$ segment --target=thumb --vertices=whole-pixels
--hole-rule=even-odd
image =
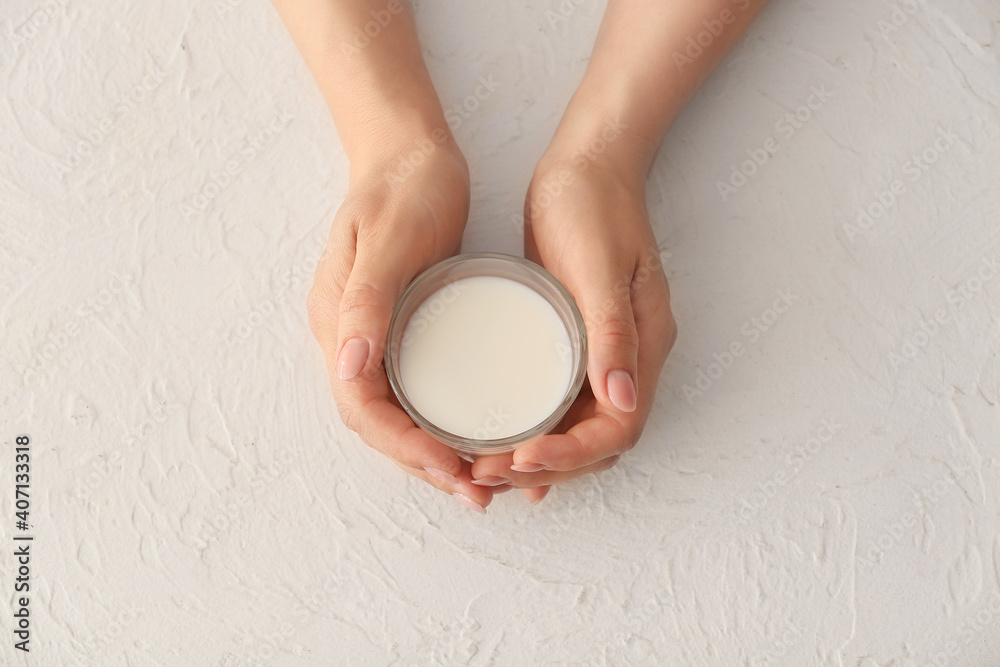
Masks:
[[[372,244],[358,247],[355,259],[340,302],[338,321],[338,347],[336,369],[338,380],[350,380],[376,372],[382,363],[387,332],[395,304],[405,287],[417,271],[411,266],[412,256],[408,257],[407,248],[393,243],[375,248]]]
[[[598,401],[608,408],[623,412],[632,412],[636,409],[638,392],[637,379],[637,364],[639,340],[631,303],[631,272],[618,278],[609,276],[592,278],[584,287],[580,304],[588,337],[588,375],[592,390]]]

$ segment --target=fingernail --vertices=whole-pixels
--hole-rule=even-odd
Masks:
[[[545,464],[535,463],[527,463],[525,464],[510,465],[510,469],[517,472],[527,473],[538,472],[546,469]]]
[[[453,494],[458,500],[471,509],[481,514],[486,514],[486,509],[464,494],[457,492]]]
[[[510,483],[510,480],[506,478],[498,476],[490,476],[484,478],[472,480],[472,483],[483,486],[492,487]]]
[[[337,373],[340,380],[350,380],[354,378],[361,372],[365,365],[369,354],[369,344],[367,340],[355,337],[348,340],[342,348],[338,360],[338,369]]]
[[[458,480],[455,476],[443,470],[435,468],[424,468],[425,472],[426,472],[440,481],[450,484],[457,484]]]
[[[636,409],[637,399],[635,386],[629,374],[623,370],[613,370],[608,374],[607,381],[607,389],[610,400],[618,409],[624,412],[631,412]]]
[[[504,493],[509,491],[516,487],[509,485],[496,487],[493,490],[494,495]]]

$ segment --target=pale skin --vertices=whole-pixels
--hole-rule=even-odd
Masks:
[[[659,253],[646,210],[645,183],[664,135],[692,95],[750,24],[767,0],[609,0],[588,69],[533,174],[525,205],[525,255],[553,273],[573,295],[583,315],[589,340],[588,383],[558,429],[506,455],[482,457],[471,464],[417,427],[394,400],[382,364],[386,333],[395,302],[417,273],[458,252],[469,209],[469,167],[451,133],[421,54],[410,9],[394,0],[273,0],[324,96],[351,164],[348,195],[335,217],[308,301],[309,324],[326,356],[335,401],[346,425],[409,473],[452,495],[475,511],[483,512],[496,494],[518,487],[533,504],[541,500],[553,484],[612,467],[638,440],[651,410],[658,378],[678,333]],[[391,178],[419,144],[436,147],[405,179]],[[363,49],[353,48],[356,33],[377,14],[385,24]],[[690,49],[689,38],[704,32],[699,49]]]

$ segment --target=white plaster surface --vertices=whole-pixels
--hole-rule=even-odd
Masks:
[[[558,487],[536,508],[514,493],[498,497],[484,518],[403,473],[348,433],[337,418],[320,353],[306,326],[304,300],[332,215],[345,195],[347,165],[322,100],[271,5],[257,1],[4,0],[0,13],[0,438],[2,444],[0,663],[14,665],[821,665],[884,667],[1000,665],[1000,279],[976,280],[1000,254],[999,3],[995,0],[872,1],[774,0],[677,122],[649,180],[650,210],[667,263],[681,336],[660,380],[657,407],[639,446],[611,471]],[[472,165],[474,203],[465,250],[520,252],[516,218],[531,171],[584,68],[603,6],[588,0],[553,1],[427,2],[416,7],[427,58],[445,106],[460,104],[484,76],[500,85],[455,131]],[[22,432],[32,437],[32,652],[26,656],[12,649],[13,439]],[[716,184],[771,137],[779,149],[725,201]],[[845,227],[897,179],[904,188],[885,214],[860,235]],[[775,124],[808,100],[812,87],[832,94],[791,137]],[[955,135],[933,166],[915,173],[907,162],[933,146],[939,130]],[[792,304],[764,333],[752,331],[783,290]],[[726,369],[710,366],[736,341],[745,349]],[[220,188],[208,184],[232,159],[240,172]],[[701,371],[717,376],[689,401]],[[268,124],[281,129],[253,147]]]

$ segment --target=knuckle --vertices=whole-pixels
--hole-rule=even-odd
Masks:
[[[367,191],[363,194],[350,192],[337,211],[334,220],[333,229],[342,238],[350,238],[355,237],[365,229],[371,226],[368,222],[370,212],[380,210],[382,201],[379,192]]]
[[[672,349],[678,338],[678,327],[675,317],[668,311],[669,316],[668,321],[668,351]]]
[[[611,451],[613,452],[613,456],[619,457],[630,450],[634,447],[631,437],[628,437],[617,442]]]
[[[621,449],[617,453],[619,456],[633,449],[638,443],[641,438],[644,429],[644,425],[640,425],[629,431],[627,437],[623,443]]]
[[[668,354],[676,342],[678,335],[678,329],[677,322],[670,305],[669,297],[665,293],[650,301],[650,305],[645,314],[652,327],[652,331],[657,332],[656,343],[662,341],[664,354]]]
[[[644,424],[636,424],[620,421],[611,417],[607,418],[614,420],[616,429],[622,432],[622,436],[618,438],[611,449],[611,455],[619,457],[631,450],[637,445],[641,437],[644,428]]]
[[[332,306],[332,296],[327,288],[323,287],[317,282],[310,290],[306,298],[306,306],[307,318],[311,331],[318,340],[321,333],[335,327],[336,321],[335,310]]]
[[[597,319],[595,326],[597,333],[597,338],[605,343],[631,352],[637,350],[639,345],[638,333],[633,323],[620,314],[616,313],[610,313]]]
[[[361,434],[360,413],[359,407],[347,399],[343,397],[336,401],[336,405],[342,422],[352,431]]]
[[[383,239],[386,225],[375,219],[378,216],[372,215],[366,215],[356,214],[353,219],[354,228],[358,247],[370,245],[379,245]],[[394,218],[383,210],[383,205],[379,204],[377,208],[386,219],[390,221]]]
[[[341,298],[339,312],[342,317],[355,318],[367,311],[374,304],[382,303],[386,294],[380,289],[369,283],[356,283],[348,287]]]
[[[346,406],[338,404],[338,412],[343,423],[352,431],[357,432],[355,414],[356,414],[354,410]]]
[[[602,472],[608,470],[612,468],[616,465],[620,458],[621,454],[616,454],[611,456],[604,459],[597,464],[597,471]]]
[[[322,300],[316,285],[314,284],[308,293],[306,299],[306,309],[309,320],[311,322],[318,320],[325,304]]]
[[[376,382],[382,379],[385,374],[383,367],[383,361],[382,357],[377,357],[377,358],[369,360],[362,369],[359,376],[364,382]]]
[[[371,423],[371,416],[366,403],[355,398],[338,392],[335,399],[340,418],[347,428],[357,434],[366,446],[389,458],[398,464],[406,465],[412,467],[420,467],[419,463],[412,460],[413,456],[407,456],[406,450],[398,443],[391,440],[386,440],[376,437],[378,429]]]
[[[656,330],[662,333],[662,340],[664,344],[664,353],[669,354],[676,342],[678,337],[678,324],[668,303],[654,313],[655,319],[654,319]]]

